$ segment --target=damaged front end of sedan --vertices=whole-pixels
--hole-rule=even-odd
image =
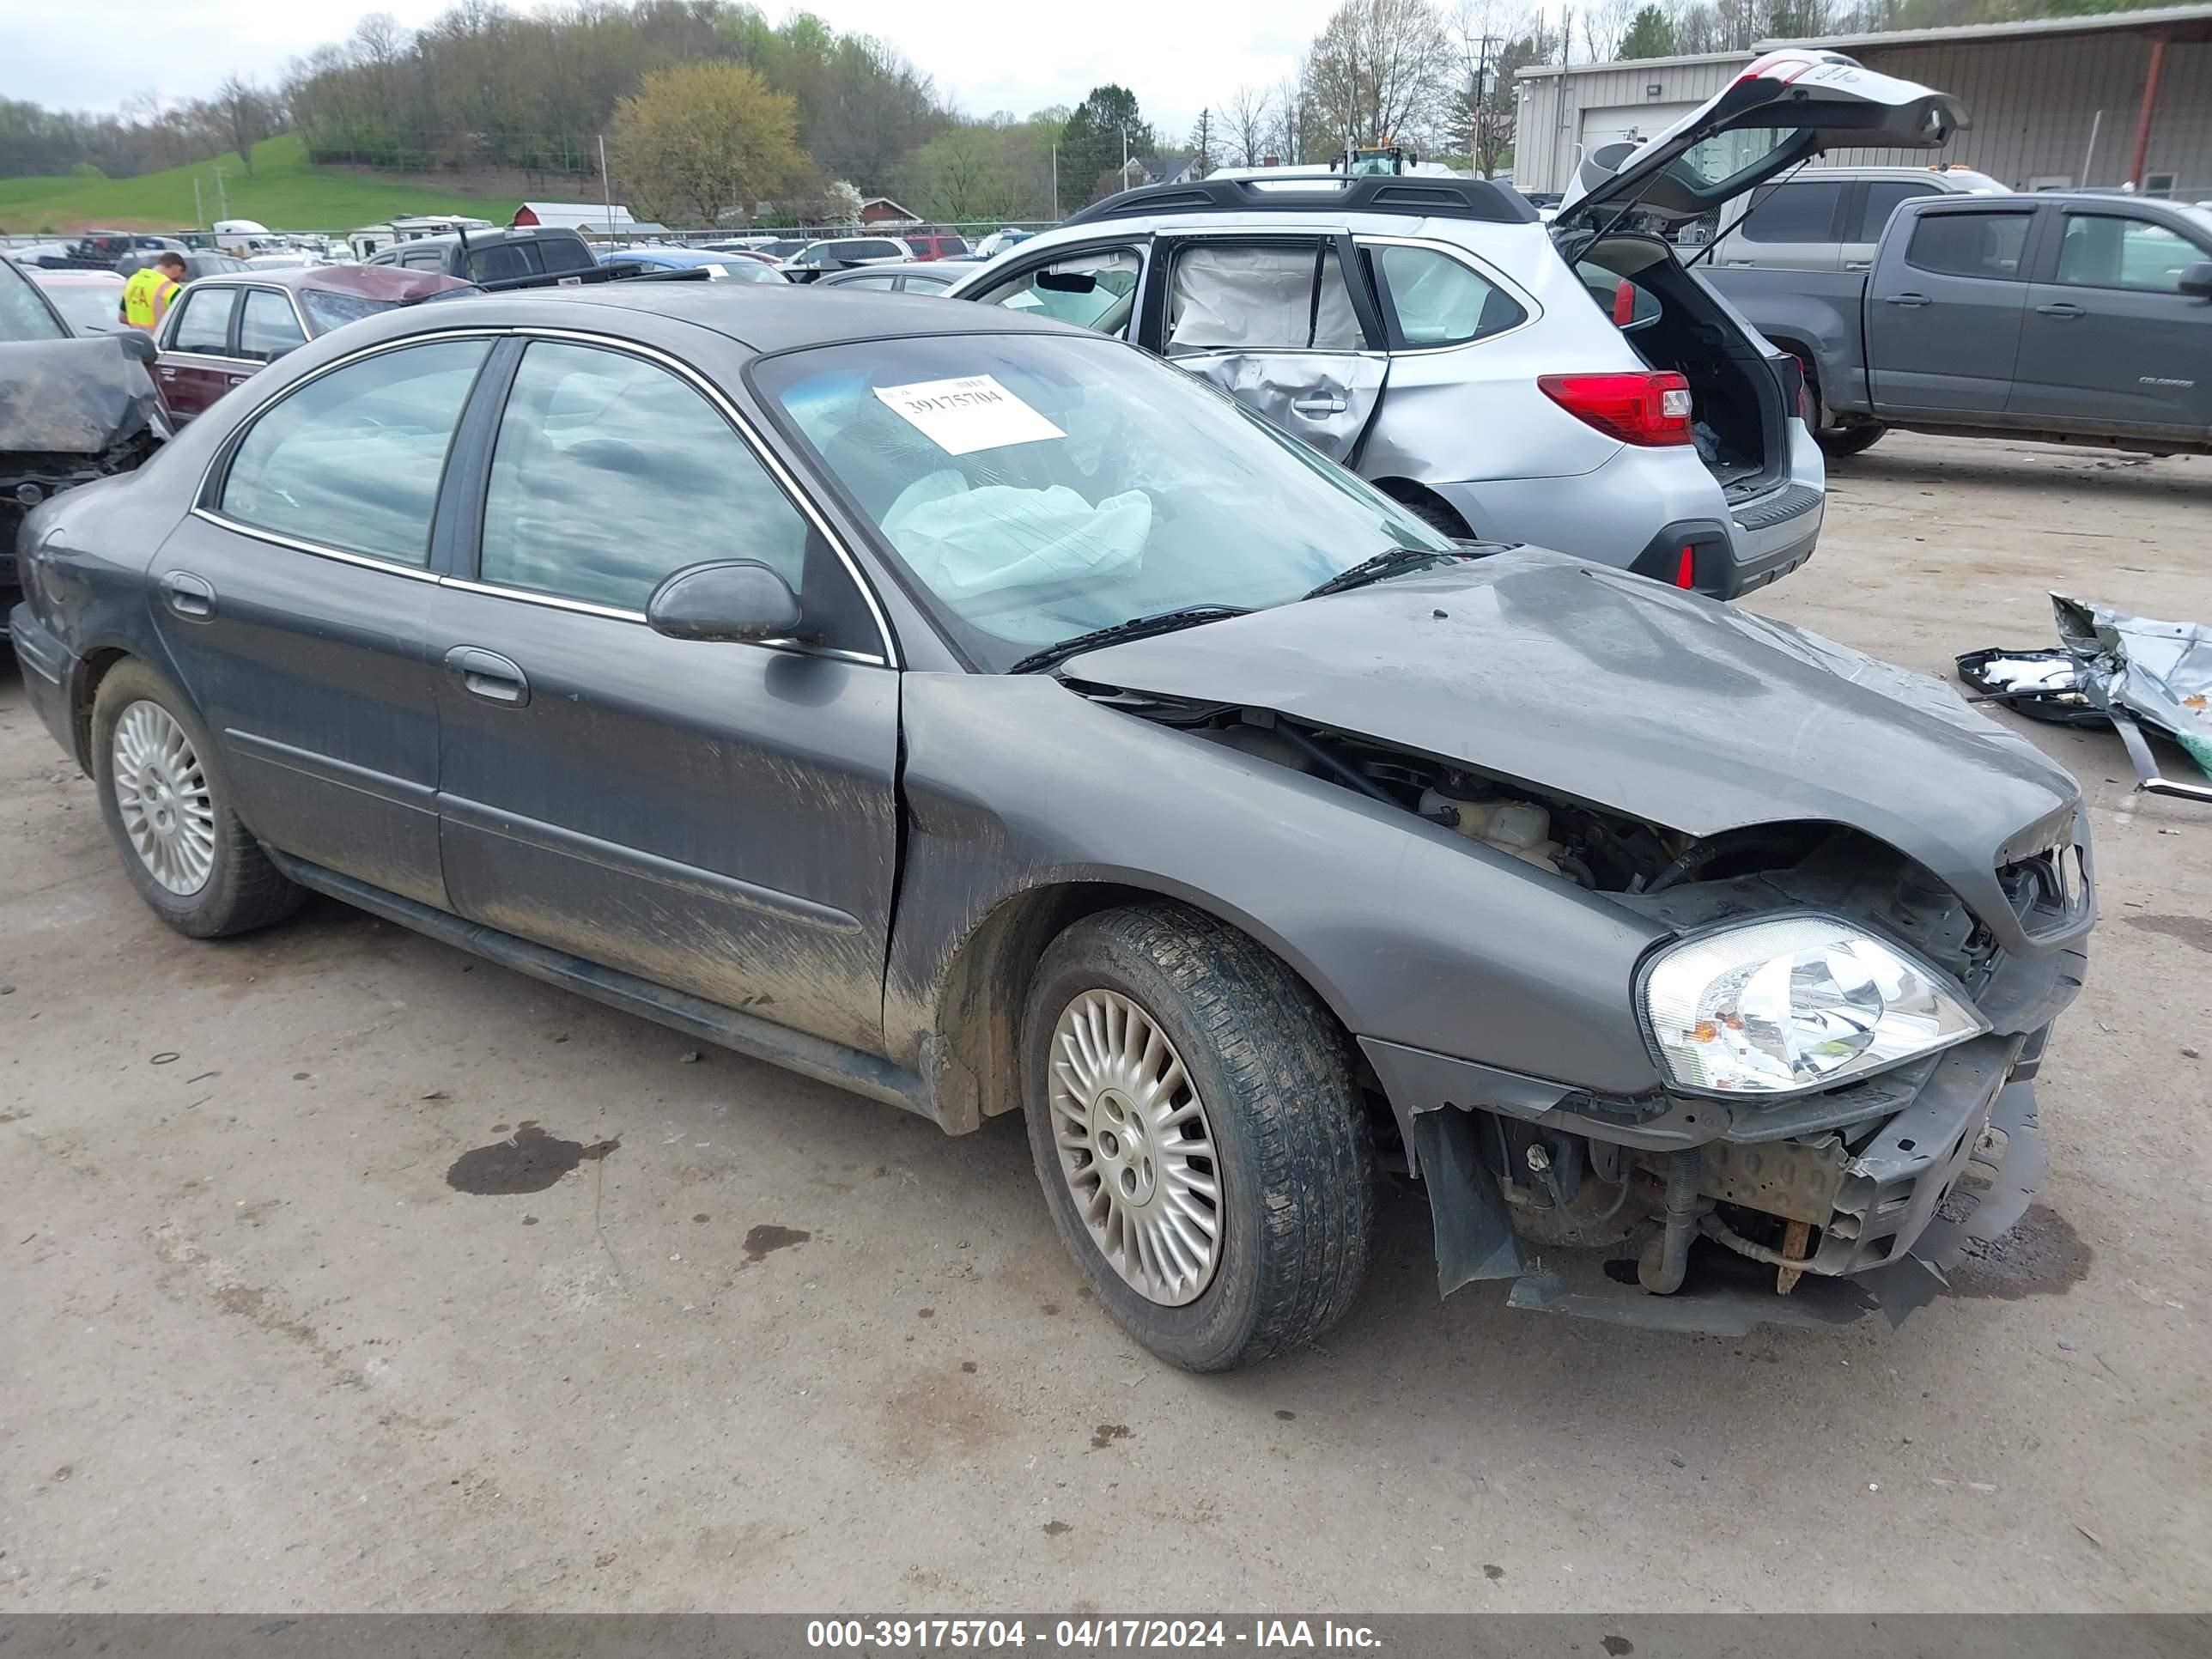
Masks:
[[[1681,1332],[1738,1334],[1759,1322],[1833,1326],[1878,1310],[1894,1322],[1946,1289],[1946,1271],[2018,1221],[2043,1175],[2033,1085],[2052,1022],[2081,988],[2094,908],[2089,849],[2078,799],[2057,798],[1990,852],[1985,882],[1952,881],[1861,826],[1811,816],[1686,828],[1532,783],[1528,766],[1508,775],[1447,757],[1271,708],[1088,684],[1093,700],[1357,792],[1645,920],[1653,937],[1624,993],[1641,1027],[1653,1070],[1649,1089],[1595,1089],[1574,1084],[1571,1063],[1547,1078],[1355,1032],[1378,1114],[1431,1204],[1440,1292],[1488,1279],[1510,1280],[1509,1305]]]

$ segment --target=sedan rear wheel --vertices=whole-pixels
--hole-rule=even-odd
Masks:
[[[1344,1036],[1326,1008],[1281,961],[1248,937],[1200,913],[1166,904],[1107,911],[1075,923],[1048,948],[1033,981],[1023,1030],[1025,1102],[1034,1162],[1057,1228],[1101,1304],[1141,1345],[1194,1371],[1226,1370],[1305,1342],[1331,1325],[1350,1307],[1365,1273],[1373,1219],[1372,1158],[1367,1120],[1350,1074]]]
[[[184,698],[147,664],[133,659],[118,664],[100,681],[92,710],[92,759],[104,817],[135,888],[165,923],[191,937],[209,938],[246,931],[277,921],[297,907],[302,891],[281,873],[232,809],[213,744]]]

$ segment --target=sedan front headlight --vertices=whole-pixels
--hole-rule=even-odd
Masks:
[[[1990,1026],[1939,971],[1846,921],[1818,915],[1796,915],[1717,929],[1668,946],[1653,957],[1641,975],[1641,1003],[1648,1030],[1671,1081],[1679,1087],[1708,1092],[1778,1094],[1829,1087],[1981,1035]]]

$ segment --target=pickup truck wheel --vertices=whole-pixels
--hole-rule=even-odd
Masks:
[[[1825,454],[1836,459],[1846,458],[1865,452],[1887,434],[1887,427],[1875,422],[1824,428],[1814,434]]]
[[[131,660],[118,665],[99,683],[91,722],[94,773],[104,818],[131,880],[148,905],[171,927],[191,938],[214,938],[266,926],[292,913],[304,894],[277,870],[231,808],[210,738],[181,696],[144,663]]]
[[[1101,1304],[1144,1347],[1187,1370],[1217,1372],[1252,1363],[1312,1339],[1339,1319],[1353,1301],[1366,1271],[1374,1211],[1371,1140],[1337,1027],[1311,992],[1266,949],[1207,916],[1165,904],[1113,910],[1078,921],[1048,948],[1033,982],[1024,1024],[1024,1105],[1034,1163],[1056,1226]]]

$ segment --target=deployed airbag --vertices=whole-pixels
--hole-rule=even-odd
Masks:
[[[1364,344],[1349,295],[1329,256],[1309,248],[1258,246],[1192,249],[1176,258],[1169,345],[1171,352],[1259,347],[1357,350]]]
[[[997,484],[972,489],[960,472],[946,468],[908,485],[882,519],[882,528],[920,580],[949,603],[990,592],[1092,574],[1113,574],[1138,566],[1152,524],[1152,501],[1142,490],[1127,491],[1092,504],[1078,491],[1062,484],[1037,489]]]

